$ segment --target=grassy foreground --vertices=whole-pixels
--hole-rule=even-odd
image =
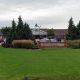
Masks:
[[[0,48],[0,80],[22,80],[19,78],[25,77],[23,76],[28,76],[32,79],[29,80],[66,80],[68,79],[73,80],[79,80],[80,76],[79,78],[80,72],[80,49],[46,49],[34,50],[18,49],[12,49]],[[35,79],[33,79],[33,78],[37,77],[35,76],[39,76]],[[38,77],[42,77],[41,79]]]

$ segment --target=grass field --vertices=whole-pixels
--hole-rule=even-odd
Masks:
[[[20,80],[21,77],[26,76],[53,76],[68,75],[80,75],[80,49],[44,49],[34,50],[18,49],[12,49],[0,48],[0,80]],[[43,79],[34,79],[37,80],[45,80]],[[50,80],[48,77],[47,80]],[[60,79],[63,80],[67,80],[65,79]],[[59,79],[56,79],[55,80],[58,80]],[[72,80],[74,80],[73,78]],[[77,78],[76,80],[78,80]],[[53,79],[50,79],[53,80]]]

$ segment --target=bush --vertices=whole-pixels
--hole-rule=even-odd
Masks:
[[[80,48],[80,40],[68,40],[68,47],[75,48],[75,49]]]
[[[35,45],[33,41],[31,40],[13,40],[12,44],[14,48],[23,48],[30,49],[34,49],[35,47]]]
[[[5,48],[11,48],[14,47],[10,44],[3,43],[1,46]]]

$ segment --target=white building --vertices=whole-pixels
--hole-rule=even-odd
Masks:
[[[47,32],[42,30],[36,29],[32,29],[32,34],[33,34],[35,38],[40,38],[45,37],[49,34]]]

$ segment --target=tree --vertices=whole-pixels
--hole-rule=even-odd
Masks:
[[[1,29],[1,33],[2,32],[4,37],[7,37],[8,36],[11,29],[11,27],[5,27]]]
[[[80,39],[80,20],[78,24],[77,23],[77,28],[78,32],[77,33],[78,39]]]
[[[12,30],[11,28],[12,36],[12,40],[16,39],[17,37],[16,26],[16,24],[14,20],[12,22]]]
[[[26,23],[25,22],[23,29],[24,33],[23,31],[23,39],[33,39],[33,37],[31,29],[30,29],[28,24]]]
[[[21,16],[19,16],[18,20],[18,24],[17,26],[14,20],[12,22],[12,26],[7,37],[6,43],[9,44],[11,44],[13,40],[21,40],[26,39],[24,40],[29,39],[33,39],[33,37],[31,29],[30,29],[28,24],[27,23],[23,24],[23,22]]]
[[[32,33],[31,29],[30,29],[28,24],[27,23],[23,24],[23,22],[21,16],[19,16],[18,20],[17,31],[16,29],[17,33],[17,38],[18,40],[27,39],[32,39]]]
[[[73,19],[72,17],[69,21],[68,32],[66,36],[66,39],[69,40],[73,40],[77,39],[77,28],[74,24]]]
[[[77,23],[77,27],[80,31],[80,20],[78,24]]]
[[[13,40],[15,40],[17,38],[16,33],[16,24],[14,20],[12,22],[12,26],[8,36],[6,42],[7,44],[11,44]]]
[[[54,33],[54,29],[50,29],[46,32],[48,32],[48,36],[54,36],[55,34]]]
[[[17,30],[16,28],[17,34],[17,39],[20,40],[21,40],[23,36],[22,37],[23,33],[23,22],[21,16],[19,16],[18,21]]]

